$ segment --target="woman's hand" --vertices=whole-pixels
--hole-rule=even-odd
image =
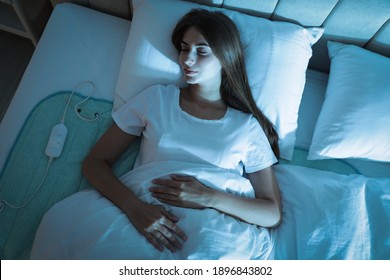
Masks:
[[[156,179],[152,181],[156,186],[151,187],[150,190],[153,196],[163,203],[174,206],[180,207],[201,209],[209,206],[209,202],[212,194],[212,189],[205,186],[200,182],[193,177],[189,176],[175,175],[171,175],[171,179]]]
[[[180,239],[184,241],[188,239],[183,231],[176,224],[179,220],[179,218],[170,213],[161,206],[149,204],[139,200],[136,207],[137,211],[132,211],[127,214],[133,224],[138,230],[154,247],[160,251],[163,251],[164,247],[168,248],[172,253],[183,248]]]
[[[255,198],[249,198],[237,195],[207,187],[191,176],[184,176],[172,175],[170,179],[157,179],[152,181],[156,186],[151,187],[150,190],[155,198],[166,204],[180,207],[195,208],[201,209],[206,207],[214,209],[249,223],[265,227],[275,227],[279,225],[281,220],[281,204],[279,190],[276,178],[273,171],[272,166],[266,168],[252,173],[248,173],[248,177],[254,189],[255,194]]]

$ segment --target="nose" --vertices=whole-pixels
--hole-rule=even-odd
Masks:
[[[183,62],[188,66],[191,66],[195,64],[196,60],[196,55],[194,51],[192,49],[190,52],[189,50],[184,58]]]

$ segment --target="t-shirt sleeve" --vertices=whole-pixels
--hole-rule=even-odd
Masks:
[[[261,170],[270,166],[276,163],[277,159],[273,152],[268,140],[263,130],[255,117],[251,117],[249,123],[249,129],[247,143],[245,160],[244,158],[243,162],[246,173],[252,173]]]
[[[154,101],[156,96],[155,92],[156,90],[155,85],[147,88],[133,97],[127,102],[111,114],[114,121],[120,129],[129,134],[140,136],[147,124],[147,121],[145,117],[148,112]]]

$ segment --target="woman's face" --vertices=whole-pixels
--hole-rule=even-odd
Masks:
[[[181,51],[179,57],[179,62],[185,78],[186,82],[190,84],[197,84],[220,83],[221,79],[221,65],[219,61],[212,51],[205,39],[198,30],[191,26],[184,34],[181,46]]]

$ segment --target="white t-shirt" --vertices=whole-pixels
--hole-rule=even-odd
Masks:
[[[160,85],[155,85],[146,89],[134,97],[112,114],[117,125],[125,132],[133,135],[142,136],[140,150],[136,161],[135,167],[151,162],[160,161],[178,161],[208,164],[226,169],[232,172],[242,174],[245,167],[245,172],[250,173],[263,169],[278,162],[262,129],[255,117],[232,108],[228,107],[226,114],[219,120],[206,120],[195,117],[182,110],[180,106],[180,90],[177,86],[171,85],[166,86]]]

